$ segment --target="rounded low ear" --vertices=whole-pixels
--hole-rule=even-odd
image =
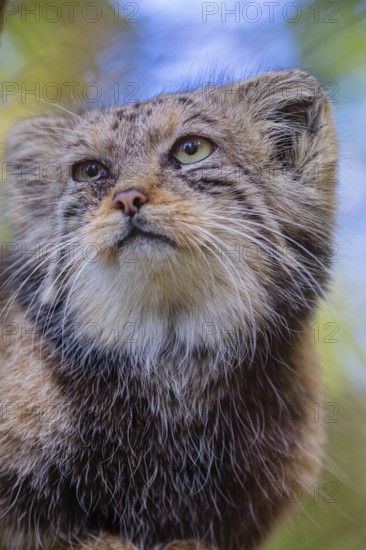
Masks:
[[[25,119],[15,124],[8,134],[5,143],[5,151],[3,167],[3,183],[12,188],[21,187],[35,188],[42,183],[42,174],[46,174],[46,180],[48,180],[54,166],[54,172],[58,166],[60,170],[62,166],[59,155],[60,147],[65,135],[65,131],[70,127],[70,123],[65,117],[39,116]]]
[[[60,147],[66,130],[70,125],[66,117],[40,116],[25,119],[15,124],[6,137],[4,161],[2,165],[2,183],[5,187],[8,210],[9,215],[19,228],[25,225],[30,212],[45,213],[50,212],[53,203],[61,192],[59,181],[65,168],[60,157]]]
[[[287,168],[295,168],[303,165],[309,159],[313,159],[322,151],[333,160],[337,160],[337,151],[335,135],[330,106],[324,92],[316,79],[306,72],[299,70],[291,70],[267,73],[244,82],[239,85],[235,98],[237,104],[257,127],[263,138],[269,145],[272,159]]]
[[[47,152],[58,144],[62,138],[65,129],[70,128],[70,121],[66,118],[55,116],[36,116],[24,119],[16,123],[9,132],[5,142],[5,159],[9,162],[20,162],[24,159],[40,159]]]

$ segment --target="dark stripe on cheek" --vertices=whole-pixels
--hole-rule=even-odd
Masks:
[[[66,220],[73,218],[80,215],[82,213],[83,213],[82,208],[81,210],[79,205],[71,204],[66,206],[63,211],[63,218]]]
[[[205,184],[212,187],[218,186],[223,187],[231,187],[235,184],[233,182],[229,181],[222,180],[218,178],[202,178],[200,181]]]
[[[223,194],[223,188],[230,188],[233,194],[237,191],[234,187],[235,183],[233,182],[222,180],[218,178],[202,178],[196,179],[189,174],[181,174],[180,176],[184,183],[190,187],[194,189],[198,189],[204,191],[210,192],[214,189],[217,195],[221,190],[221,194]]]

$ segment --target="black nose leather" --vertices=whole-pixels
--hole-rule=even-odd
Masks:
[[[129,190],[117,192],[114,197],[112,203],[112,208],[119,209],[123,211],[127,216],[132,216],[139,211],[141,207],[147,200],[143,193],[135,189],[129,189]]]

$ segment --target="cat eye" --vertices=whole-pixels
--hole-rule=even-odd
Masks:
[[[172,156],[182,164],[192,164],[203,160],[212,154],[215,148],[214,144],[206,138],[193,136],[180,139],[175,145],[172,150]]]
[[[105,166],[101,163],[96,161],[83,161],[73,166],[72,174],[75,181],[80,182],[97,181],[108,176],[108,171]]]

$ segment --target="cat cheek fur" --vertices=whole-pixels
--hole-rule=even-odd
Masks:
[[[306,329],[327,286],[335,206],[336,143],[329,103],[315,79],[302,71],[279,71],[225,86],[163,95],[138,104],[59,117],[44,116],[23,121],[10,133],[7,144],[9,210],[16,232],[13,263],[0,294],[4,327],[8,330],[0,354],[0,403],[14,404],[0,423],[0,545],[7,550],[37,550],[41,548],[77,548],[80,541],[95,548],[125,548],[124,541],[131,541],[138,550],[198,547],[213,550],[251,550],[258,547],[290,507],[289,486],[309,490],[320,469],[324,439],[322,424],[313,422],[310,404],[322,401],[321,386],[313,343]],[[174,240],[176,247],[164,242],[134,241],[131,249],[120,244],[128,223],[122,212],[112,210],[113,193],[133,187],[147,196],[134,221]],[[168,155],[177,138],[190,134],[206,136],[218,146],[213,154],[199,165],[177,168]],[[102,183],[74,182],[71,167],[84,159],[96,159],[108,167],[111,176]],[[46,177],[45,166],[59,165],[57,178]]]

